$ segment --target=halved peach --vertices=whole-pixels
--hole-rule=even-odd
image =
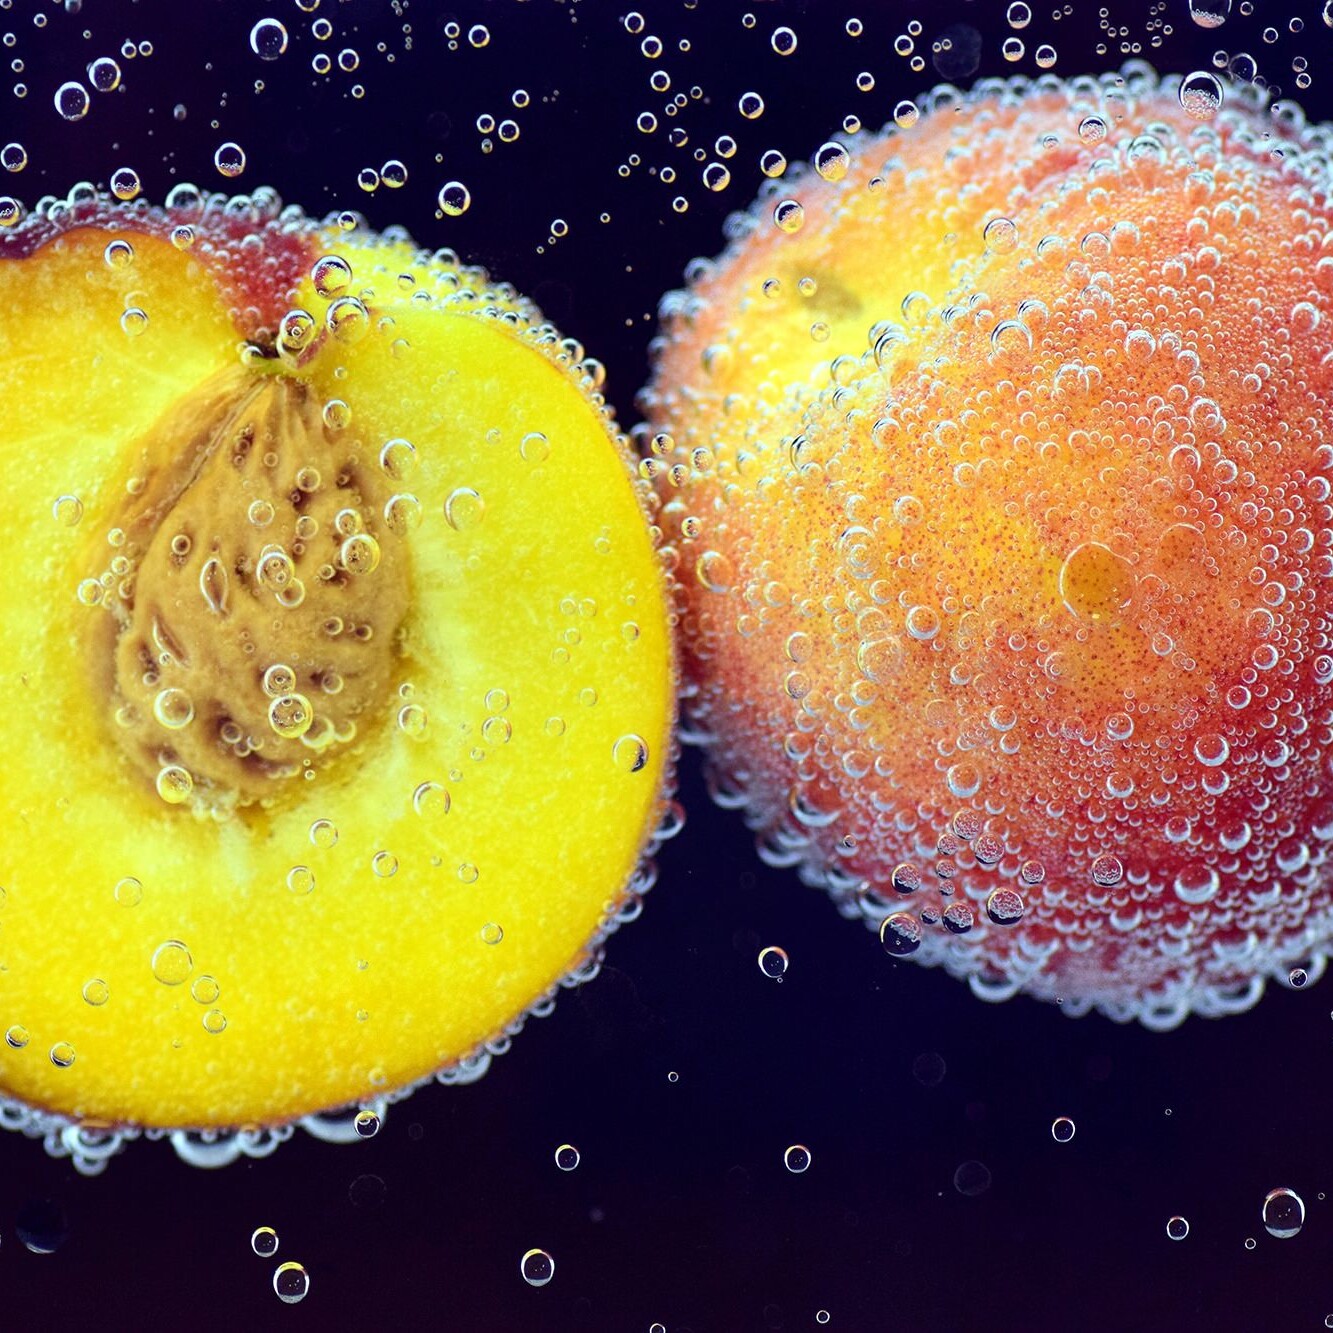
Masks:
[[[591,956],[627,901],[670,794],[674,681],[663,572],[626,448],[598,392],[599,370],[513,291],[446,253],[311,222],[263,194],[232,202],[178,189],[162,211],[90,200],[49,206],[0,239],[0,358],[5,388],[6,510],[14,541],[0,596],[4,846],[0,853],[0,1087],[23,1102],[82,1122],[196,1128],[275,1124],[404,1088],[503,1036]]]

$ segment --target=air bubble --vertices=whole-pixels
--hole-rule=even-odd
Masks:
[[[787,1147],[783,1156],[784,1165],[788,1171],[794,1174],[804,1173],[812,1163],[812,1153],[806,1145],[797,1143]]]
[[[68,121],[78,121],[86,115],[89,108],[90,98],[88,91],[82,84],[76,81],[69,81],[60,85],[54,96],[54,105],[61,117]]]
[[[94,90],[100,93],[115,91],[120,85],[122,77],[121,69],[117,61],[110,57],[103,56],[95,59],[89,64],[87,71],[89,82]]]
[[[765,976],[775,980],[781,980],[787,971],[789,963],[788,953],[780,947],[770,946],[760,950],[757,961],[759,969]]]
[[[162,985],[175,986],[183,984],[189,976],[193,968],[193,961],[188,947],[180,940],[168,940],[159,945],[152,955],[151,967],[154,976]]]
[[[851,160],[847,150],[843,145],[835,142],[827,142],[818,149],[814,158],[814,164],[817,172],[826,181],[837,182],[846,176]]]
[[[894,957],[908,957],[920,948],[923,933],[921,923],[911,914],[904,912],[898,912],[890,915],[881,923],[880,932],[881,943],[886,952]]]
[[[261,1226],[253,1231],[250,1240],[252,1252],[261,1257],[270,1257],[277,1251],[279,1244],[279,1237],[273,1228],[266,1226]]]
[[[228,141],[219,145],[214,154],[214,165],[221,175],[229,179],[235,179],[244,172],[246,165],[246,153],[236,142]]]
[[[987,897],[985,904],[987,913],[992,922],[1001,926],[1010,926],[1015,924],[1024,916],[1026,908],[1022,896],[1013,888],[1004,887],[993,890]]]
[[[444,516],[450,527],[458,531],[467,531],[476,527],[482,520],[485,508],[481,495],[472,487],[458,487],[447,498],[444,505]]]
[[[288,48],[288,33],[285,27],[279,20],[272,18],[264,18],[254,24],[249,36],[249,42],[252,51],[263,60],[269,61],[277,60]]]
[[[1268,1192],[1262,1204],[1262,1221],[1269,1234],[1280,1240],[1295,1237],[1301,1230],[1305,1220],[1305,1206],[1301,1197],[1289,1188],[1281,1187]]]
[[[181,804],[189,799],[193,791],[193,777],[188,771],[180,765],[170,764],[160,768],[155,780],[155,787],[161,799],[168,804],[175,805]]]
[[[629,733],[620,737],[613,746],[613,760],[617,768],[624,773],[638,773],[646,767],[649,756],[649,748],[646,741],[637,734]]]
[[[446,183],[438,192],[438,203],[441,210],[445,215],[453,217],[460,216],[467,211],[471,203],[470,190],[461,182],[454,180]]]
[[[1204,121],[1213,119],[1221,108],[1224,96],[1222,84],[1216,76],[1205,71],[1197,71],[1186,76],[1181,82],[1178,93],[1179,104],[1192,119]]]
[[[543,1287],[552,1280],[555,1266],[553,1257],[546,1251],[538,1248],[526,1250],[520,1261],[520,1272],[525,1282],[534,1287]]]
[[[286,1304],[300,1303],[308,1293],[310,1286],[309,1274],[302,1264],[290,1261],[278,1266],[273,1275],[272,1284],[276,1295]]]

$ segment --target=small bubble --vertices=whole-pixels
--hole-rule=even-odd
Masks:
[[[1119,858],[1110,853],[1103,853],[1095,858],[1092,863],[1091,872],[1093,882],[1102,887],[1110,887],[1119,883],[1123,877],[1123,865]]]
[[[61,117],[68,121],[76,121],[82,119],[87,113],[90,103],[90,97],[86,88],[78,81],[67,81],[59,86],[54,96],[54,105]]]
[[[378,1134],[381,1126],[381,1116],[373,1110],[366,1108],[358,1111],[353,1120],[354,1129],[357,1135],[362,1138],[370,1138]]]
[[[775,946],[770,946],[761,950],[757,960],[760,971],[767,977],[776,980],[781,980],[787,971],[789,963],[789,956],[783,948]]]
[[[214,165],[221,175],[229,179],[237,178],[244,172],[246,165],[246,153],[236,142],[228,141],[219,145],[214,154]]]
[[[6,1044],[11,1048],[16,1050],[25,1048],[29,1044],[30,1036],[28,1030],[23,1025],[14,1024],[7,1029],[5,1035]]]
[[[481,521],[484,515],[484,502],[480,494],[472,487],[458,487],[447,498],[444,505],[444,516],[449,525],[457,531],[466,531],[476,527]]]
[[[75,1048],[69,1042],[59,1041],[52,1045],[49,1052],[50,1062],[58,1068],[64,1069],[69,1067],[75,1062],[76,1056]]]
[[[460,216],[467,211],[471,203],[470,190],[461,182],[454,180],[443,185],[438,194],[438,206],[445,215],[453,217]]]
[[[261,1257],[270,1257],[277,1251],[279,1244],[279,1238],[273,1227],[261,1226],[252,1233],[250,1241],[252,1252]]]
[[[798,1143],[787,1147],[783,1156],[784,1165],[788,1171],[797,1174],[805,1172],[811,1164],[812,1154],[807,1146]]]
[[[113,895],[117,903],[126,907],[136,906],[142,899],[142,884],[136,877],[125,877],[117,882],[113,891]]]
[[[273,699],[269,702],[268,717],[271,730],[282,739],[296,739],[308,733],[314,721],[314,710],[308,698],[301,693],[288,693]]]
[[[916,124],[920,116],[919,108],[915,102],[905,98],[896,104],[893,111],[893,118],[898,127],[905,129],[909,128]]]
[[[994,890],[987,896],[985,904],[988,916],[997,925],[1007,926],[1015,924],[1025,913],[1025,904],[1021,895],[1013,888],[1003,887]]]
[[[1091,144],[1101,142],[1106,136],[1108,127],[1106,121],[1099,116],[1092,115],[1082,118],[1078,126],[1078,136],[1084,143]]]
[[[448,813],[451,807],[450,792],[440,784],[433,782],[424,782],[417,786],[413,793],[412,802],[415,813],[424,818],[438,818]]]
[[[177,986],[185,982],[193,968],[193,961],[188,947],[180,940],[168,940],[159,945],[152,955],[151,966],[153,974],[160,983],[170,986]]]
[[[1182,1241],[1188,1236],[1190,1228],[1187,1220],[1180,1216],[1171,1216],[1166,1225],[1166,1232],[1169,1238],[1174,1241]]]
[[[826,181],[837,182],[846,176],[851,160],[846,148],[837,142],[827,142],[818,149],[814,158],[814,164],[817,172]]]
[[[488,922],[481,927],[480,938],[488,945],[496,945],[504,939],[504,933],[502,927],[492,922]]]
[[[87,69],[88,79],[94,90],[103,93],[114,91],[120,86],[122,75],[120,66],[114,58],[103,56],[92,60]]]
[[[389,878],[396,874],[398,867],[398,859],[394,854],[386,850],[382,850],[375,853],[371,860],[372,871],[377,878]]]
[[[285,1304],[294,1304],[303,1300],[309,1291],[310,1283],[308,1272],[300,1263],[289,1261],[278,1266],[274,1272],[272,1282],[274,1291]]]
[[[1051,1133],[1054,1140],[1059,1143],[1067,1143],[1074,1138],[1076,1129],[1074,1121],[1067,1117],[1061,1117],[1054,1119],[1051,1128]]]
[[[162,767],[156,776],[155,785],[160,798],[167,804],[178,805],[189,799],[193,791],[193,779],[189,771],[178,765],[170,764]]]
[[[1178,99],[1182,108],[1191,119],[1204,121],[1213,119],[1222,107],[1224,96],[1222,83],[1216,76],[1206,71],[1198,71],[1188,75],[1182,80],[1178,92]]]
[[[158,691],[154,698],[153,708],[154,716],[159,725],[168,730],[180,730],[189,725],[194,717],[194,706],[190,697],[184,690],[174,687],[169,687]]]
[[[326,819],[317,819],[310,824],[309,835],[310,841],[315,847],[326,850],[330,849],[338,843],[338,830],[332,822]]]
[[[984,1163],[976,1160],[969,1160],[961,1163],[954,1172],[953,1184],[956,1191],[966,1197],[976,1197],[988,1190],[992,1182],[992,1173]]]
[[[100,978],[92,978],[85,983],[82,988],[82,996],[86,1003],[95,1007],[100,1007],[108,1001],[110,992],[107,982]]]
[[[649,749],[646,741],[641,736],[631,733],[622,736],[614,743],[612,756],[615,766],[624,773],[638,773],[646,767],[649,756]]]
[[[221,1010],[211,1009],[203,1015],[202,1022],[205,1031],[213,1035],[217,1035],[223,1032],[227,1026],[227,1018]]]
[[[63,526],[70,527],[76,526],[82,518],[83,512],[83,504],[76,495],[61,495],[53,504],[52,512],[56,522]]]
[[[880,933],[881,942],[886,952],[895,957],[904,957],[915,953],[920,946],[923,932],[920,921],[909,913],[899,912],[890,915],[881,924]]]
[[[1133,597],[1134,582],[1132,568],[1128,562],[1109,548],[1097,542],[1087,542],[1075,547],[1066,558],[1059,573],[1059,591],[1066,608],[1080,621],[1095,626],[1113,624],[1130,605]]]
[[[799,201],[792,199],[783,199],[774,207],[773,220],[778,229],[788,234],[793,234],[799,231],[804,224],[804,207]]]
[[[555,1149],[554,1157],[555,1163],[560,1170],[567,1172],[574,1170],[580,1165],[581,1155],[577,1147],[568,1143],[563,1143]]]
[[[1299,1195],[1289,1188],[1281,1187],[1271,1190],[1265,1197],[1262,1207],[1262,1219],[1267,1232],[1276,1238],[1287,1239],[1296,1236],[1301,1230],[1305,1220],[1305,1205]]]
[[[315,887],[315,876],[309,867],[302,865],[296,865],[289,870],[286,876],[286,883],[288,890],[299,896],[305,896],[312,892]]]
[[[132,201],[140,194],[142,187],[140,179],[136,171],[128,167],[124,167],[114,170],[110,178],[110,185],[111,191],[116,198],[124,202]]]
[[[781,56],[789,56],[796,50],[798,43],[797,35],[790,27],[780,26],[773,31],[771,38],[772,49]]]
[[[213,1005],[219,997],[221,988],[215,977],[207,974],[201,974],[191,983],[190,992],[192,999],[197,1003],[203,1005]]]
[[[741,95],[738,102],[738,109],[742,117],[751,120],[759,118],[765,110],[764,100],[758,92],[748,91]]]
[[[279,20],[272,18],[264,18],[257,22],[250,31],[249,40],[251,50],[264,61],[275,61],[286,51],[288,44],[288,33],[285,27]]]

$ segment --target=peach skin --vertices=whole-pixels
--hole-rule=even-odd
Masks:
[[[663,301],[644,462],[679,583],[689,726],[707,748],[717,798],[743,808],[768,861],[790,865],[879,932],[888,953],[944,966],[989,1000],[1026,993],[1158,1027],[1252,1005],[1269,977],[1300,984],[1320,971],[1333,926],[1328,860],[1333,831],[1333,507],[1333,210],[1327,188],[1330,133],[1248,88],[1222,99],[1136,64],[1098,79],[985,82],[968,95],[940,88],[915,126],[826,145],[811,172],[779,182],[730,227],[731,245]]]

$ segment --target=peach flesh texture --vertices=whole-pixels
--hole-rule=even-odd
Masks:
[[[1158,1027],[1245,1007],[1297,963],[1316,975],[1333,928],[1328,862],[1333,797],[1333,583],[1333,206],[1328,195],[1330,132],[1239,91],[1206,123],[1181,109],[1177,83],[1138,65],[1099,79],[986,82],[968,96],[943,88],[913,130],[852,138],[845,178],[785,180],[732,222],[727,253],[692,267],[689,288],[664,298],[654,377],[642,400],[657,437],[645,460],[679,586],[687,719],[706,748],[719,798],[744,808],[765,856],[830,891],[843,911],[879,930],[889,952],[944,966],[993,1000],[1022,992]],[[784,197],[804,206],[804,226],[788,234],[771,221]]]
[[[28,1105],[87,1124],[209,1128],[276,1123],[395,1092],[508,1040],[526,1015],[594,966],[600,941],[651,878],[642,855],[662,820],[670,784],[674,682],[664,574],[646,518],[647,492],[597,391],[598,368],[513,292],[445,252],[426,256],[405,242],[317,225],[264,194],[230,202],[177,192],[165,211],[83,200],[46,207],[0,241],[0,356],[6,388],[7,513],[15,541],[0,597],[5,754],[0,783],[10,833],[0,858],[0,1089]],[[183,443],[160,435],[222,372],[298,382],[301,401],[341,402],[337,429],[314,430],[308,443],[375,473],[387,441],[410,440],[415,462],[393,445],[385,489],[417,497],[421,521],[398,529],[372,511],[365,524],[407,572],[410,607],[392,644],[389,688],[367,704],[348,750],[235,813],[168,805],[121,750],[110,705],[87,660],[101,608],[75,595],[118,549],[107,544],[136,472],[164,464]],[[291,307],[317,317],[306,349],[276,356],[272,336]],[[256,671],[282,654],[281,610],[268,600],[275,641],[258,647]],[[232,570],[233,605],[249,586]],[[469,493],[446,522],[449,497]],[[244,529],[246,511],[218,520]],[[178,599],[194,608],[198,583]]]

